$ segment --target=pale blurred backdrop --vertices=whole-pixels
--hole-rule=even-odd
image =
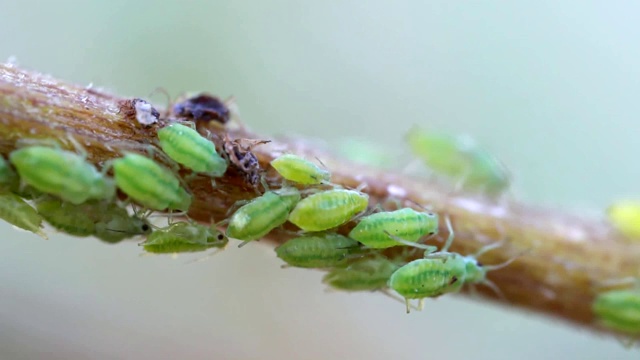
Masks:
[[[175,96],[184,91],[210,91],[221,96],[236,95],[244,121],[256,131],[269,134],[300,134],[335,142],[345,136],[360,136],[393,148],[401,148],[403,134],[414,124],[473,135],[498,155],[514,173],[516,194],[528,202],[596,215],[616,196],[639,196],[640,108],[640,35],[638,2],[536,1],[527,2],[375,1],[52,1],[0,1],[0,60],[15,56],[19,65],[77,83],[105,87],[121,95],[146,97],[159,85]],[[264,245],[234,246],[206,262],[184,265],[193,257],[141,257],[136,241],[112,246],[90,239],[53,235],[49,242],[2,224],[0,230],[0,359],[122,359],[127,358],[292,359],[639,359],[639,350],[627,351],[616,341],[543,317],[454,296],[428,302],[424,311],[405,315],[403,305],[376,294],[326,293],[319,272],[282,268],[272,249]],[[161,95],[152,99],[165,103]]]

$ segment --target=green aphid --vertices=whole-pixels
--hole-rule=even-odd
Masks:
[[[449,177],[460,183],[463,189],[479,191],[483,191],[489,194],[498,194],[506,190],[510,183],[510,177],[505,167],[489,152],[467,136],[455,136],[414,128],[407,134],[407,141],[414,155],[421,159],[426,165],[436,173]]]
[[[338,234],[321,234],[323,235],[305,236],[291,239],[279,246],[275,249],[277,256],[291,266],[306,268],[328,268],[341,265],[351,255],[356,253],[359,248],[358,242]]]
[[[592,310],[599,322],[604,326],[613,330],[630,335],[636,335],[640,334],[640,290],[635,289],[629,290],[614,290],[599,294],[593,303]]]
[[[54,148],[39,146],[32,146],[13,151],[10,155],[10,161],[15,167],[22,181],[40,191],[55,195],[71,203],[79,204],[91,199],[111,199],[115,193],[115,187],[113,181],[101,173],[91,164],[85,161],[84,157],[72,152]]]
[[[140,244],[146,251],[151,253],[166,254],[204,251],[213,247],[220,248],[224,248],[228,242],[228,238],[213,225],[207,226],[189,222],[178,222],[161,229],[155,231],[147,237],[146,241]]]
[[[285,154],[271,161],[271,165],[281,176],[287,180],[306,185],[310,185],[325,184],[330,182],[331,175],[329,171],[321,168],[309,161],[293,154]]]
[[[46,239],[48,239],[42,229],[42,223],[43,219],[33,207],[20,197],[12,193],[6,192],[0,192],[0,218],[17,227],[34,233]]]
[[[391,275],[403,264],[400,262],[393,261],[383,257],[374,257],[357,260],[343,268],[335,268],[323,277],[323,282],[336,289],[347,291],[374,291],[386,288],[388,282]]]
[[[175,123],[158,130],[158,136],[162,150],[172,159],[182,165],[196,172],[206,174],[213,177],[220,177],[226,172],[228,164],[216,151],[215,145],[210,141],[203,137],[195,130],[189,127]]]
[[[147,221],[136,216],[132,216],[123,208],[114,203],[101,201],[90,201],[77,205],[62,201],[56,198],[49,197],[36,200],[36,208],[46,221],[55,228],[67,234],[81,237],[94,236],[106,242],[116,243],[124,239],[151,233],[152,229]]]
[[[349,237],[356,240],[370,248],[377,249],[382,249],[402,245],[392,238],[387,233],[403,239],[407,241],[415,242],[421,239],[426,235],[432,235],[438,232],[438,216],[432,213],[416,211],[410,208],[404,208],[396,211],[377,213],[363,217],[359,222],[356,227],[351,230]]]
[[[341,189],[335,189],[317,193],[307,197],[299,202],[289,216],[288,220],[300,228],[306,231],[322,231],[334,228],[347,222],[355,215],[365,210],[368,204],[368,195],[357,191]]]
[[[284,188],[276,191],[268,191],[263,195],[240,207],[229,219],[226,234],[229,237],[245,241],[246,242],[259,239],[267,234],[276,227],[280,226],[286,222],[288,214],[300,200],[300,195],[299,191],[293,188]]]
[[[114,175],[117,186],[126,194],[141,205],[152,210],[174,210],[187,211],[191,205],[192,197],[182,186],[178,178],[168,169],[158,164],[153,160],[141,155],[133,153],[128,153],[123,157],[113,161]]]
[[[495,266],[483,266],[477,261],[477,257],[482,253],[501,245],[497,244],[486,246],[473,256],[465,256],[447,251],[453,240],[454,234],[448,219],[447,223],[450,233],[449,237],[442,251],[435,252],[436,248],[412,243],[399,238],[394,239],[407,245],[425,249],[425,258],[412,261],[404,265],[394,272],[389,281],[388,286],[405,298],[407,313],[409,312],[411,299],[420,299],[419,309],[422,309],[424,297],[434,298],[449,293],[456,293],[466,284],[485,284],[501,295],[499,291],[495,285],[486,278],[487,272],[503,267],[509,264],[511,260],[503,264]]]

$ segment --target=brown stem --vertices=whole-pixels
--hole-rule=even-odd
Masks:
[[[393,197],[407,204],[413,202],[427,206],[439,213],[450,215],[457,236],[451,250],[469,255],[487,244],[504,239],[506,244],[481,256],[483,264],[498,264],[520,255],[513,264],[489,274],[489,279],[498,286],[509,304],[530,309],[602,331],[610,331],[598,327],[591,311],[591,305],[600,283],[639,275],[640,245],[627,242],[605,222],[571,215],[558,211],[536,208],[508,200],[497,201],[477,195],[453,193],[429,181],[357,166],[346,162],[299,139],[287,139],[254,148],[263,168],[268,168],[268,162],[283,151],[319,157],[332,171],[334,183],[347,187],[356,187],[364,183],[372,202],[387,205],[386,200]],[[156,135],[154,127],[145,129],[119,112],[119,102],[124,99],[100,91],[76,86],[43,75],[0,64],[0,152],[6,156],[16,147],[16,140],[26,138],[65,138],[70,134],[86,148],[90,160],[97,164],[119,156],[118,149],[152,142]],[[194,219],[205,222],[224,218],[227,211],[236,201],[256,197],[253,187],[246,185],[241,174],[230,171],[212,187],[208,179],[200,177],[189,183],[195,199],[189,214]],[[263,138],[241,130],[234,131],[211,127],[210,131],[220,139],[228,130],[230,137]],[[275,244],[286,240],[289,234],[277,229],[268,238]],[[482,286],[478,289],[482,295],[495,301],[504,302],[489,289]],[[271,185],[277,186],[277,177],[270,176]],[[448,235],[442,230],[440,237]]]

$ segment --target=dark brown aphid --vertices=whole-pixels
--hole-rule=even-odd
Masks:
[[[160,114],[151,104],[144,100],[139,98],[132,99],[119,101],[119,113],[123,114],[124,117],[131,120],[135,118],[142,126],[149,126],[159,121]]]
[[[175,116],[193,119],[195,121],[206,121],[204,122],[215,121],[225,125],[230,119],[230,111],[225,102],[216,97],[205,93],[203,93],[176,104],[173,108],[173,112]]]
[[[232,139],[234,140],[229,139],[227,135],[225,135],[223,150],[227,155],[232,166],[244,174],[245,180],[253,186],[255,186],[260,182],[261,169],[257,157],[251,151],[254,147],[271,142],[270,140]],[[244,146],[243,142],[249,144]]]

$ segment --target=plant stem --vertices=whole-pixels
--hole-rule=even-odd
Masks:
[[[502,299],[485,286],[478,289],[482,296],[495,301],[522,307],[594,329],[611,332],[598,326],[592,315],[591,306],[601,284],[629,277],[638,277],[640,258],[640,244],[626,241],[608,223],[547,209],[541,209],[504,199],[499,201],[477,195],[453,192],[427,180],[414,178],[355,165],[342,160],[300,139],[289,139],[257,147],[253,150],[264,169],[274,157],[286,152],[316,156],[332,171],[332,181],[341,186],[354,188],[364,183],[372,204],[380,203],[387,209],[389,199],[396,199],[409,206],[413,203],[421,204],[442,215],[447,214],[451,217],[456,236],[451,251],[470,255],[485,245],[505,239],[505,245],[481,255],[482,264],[498,264],[520,255],[512,264],[489,274],[489,279],[496,284],[504,295]],[[150,144],[156,137],[156,127],[145,128],[119,113],[119,102],[125,99],[96,90],[76,86],[39,74],[4,64],[0,66],[0,153],[6,156],[16,147],[16,140],[28,138],[65,139],[70,135],[86,148],[89,160],[98,165],[121,155],[119,149],[141,148],[141,144]],[[229,171],[224,177],[217,179],[215,189],[208,178],[198,177],[189,183],[195,199],[188,216],[203,222],[220,221],[236,201],[250,199],[256,196],[255,188],[246,184],[241,173]],[[227,133],[232,138],[265,139],[243,130],[228,130],[213,126],[208,129],[219,140]],[[266,239],[275,245],[289,239],[290,233],[277,229]],[[277,177],[267,176],[273,186],[278,186]],[[441,240],[449,234],[442,230],[439,236]],[[342,231],[354,225],[348,223]]]

